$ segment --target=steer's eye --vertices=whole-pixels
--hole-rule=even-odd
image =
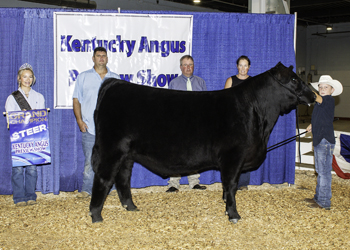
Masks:
[[[294,78],[293,78],[290,80],[294,83],[297,83],[297,80]]]

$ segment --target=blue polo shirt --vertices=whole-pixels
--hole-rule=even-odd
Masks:
[[[334,98],[330,95],[325,96],[321,96],[323,100],[322,103],[316,103],[313,110],[311,121],[312,126],[313,142],[313,146],[317,146],[321,141],[324,137],[330,144],[335,144],[334,130],[333,125],[334,116],[335,102]]]
[[[115,78],[120,79],[119,75],[110,71],[110,70],[107,66],[107,71],[108,71],[103,80],[101,79],[100,75],[96,72],[94,68],[83,72],[79,74],[76,81],[74,90],[73,94],[73,98],[77,98],[80,104],[81,104],[81,108],[82,118],[88,127],[88,132],[93,135],[95,135],[95,126],[93,116],[97,101],[99,88],[105,79],[110,78]]]
[[[182,90],[187,91],[187,81],[188,77],[185,76],[181,74],[181,75],[172,80],[169,84],[168,89]],[[191,83],[192,87],[192,91],[207,91],[207,89],[205,81],[201,78],[197,76],[193,75],[190,78],[189,76]]]

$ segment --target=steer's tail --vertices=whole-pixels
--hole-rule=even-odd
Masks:
[[[109,89],[120,80],[113,78],[107,78],[102,84],[99,90],[97,102],[95,111],[94,112],[95,132],[95,143],[92,151],[91,162],[94,172],[96,172],[101,160],[100,158],[99,147],[99,140],[100,140],[98,116],[99,110],[100,105],[105,95],[108,90]]]
[[[91,162],[92,167],[94,172],[97,172],[97,168],[100,162],[100,160],[99,147],[97,143],[95,143],[95,144],[92,151]]]

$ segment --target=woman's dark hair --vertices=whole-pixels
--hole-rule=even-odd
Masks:
[[[247,60],[248,62],[249,67],[251,64],[250,60],[247,56],[243,55],[239,57],[236,62],[236,65],[238,65],[240,60]]]

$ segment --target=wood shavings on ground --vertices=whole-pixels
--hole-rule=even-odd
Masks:
[[[332,185],[333,196],[331,210],[309,208],[304,199],[313,197],[317,176],[311,171],[296,171],[295,185],[282,184],[278,185],[265,184],[258,186],[249,186],[249,191],[238,191],[237,196],[237,209],[242,218],[237,224],[230,223],[225,213],[225,204],[222,200],[222,190],[221,183],[209,184],[207,190],[189,190],[187,185],[181,186],[179,193],[165,193],[167,187],[151,187],[132,190],[134,202],[141,211],[128,213],[121,205],[117,196],[108,196],[102,212],[104,222],[92,224],[89,214],[89,199],[76,199],[77,192],[62,192],[58,195],[38,193],[38,204],[32,206],[16,207],[10,195],[0,195],[0,249],[350,249],[350,180],[344,180],[334,175]]]

